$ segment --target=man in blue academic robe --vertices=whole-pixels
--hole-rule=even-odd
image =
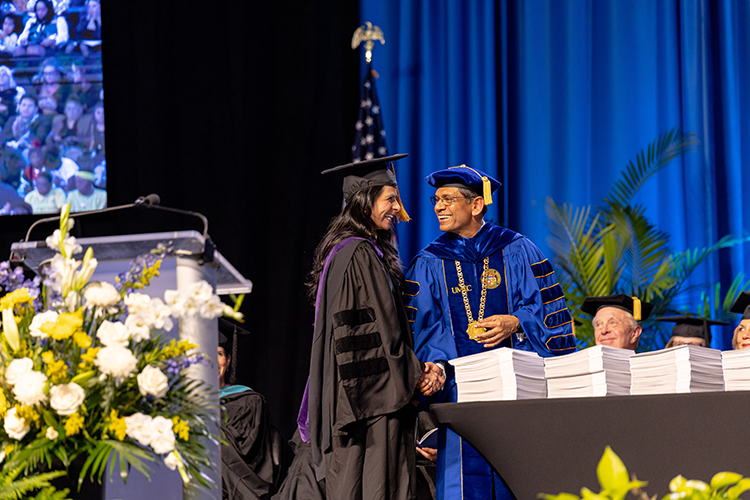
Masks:
[[[462,165],[433,173],[425,179],[438,190],[432,199],[442,235],[417,254],[406,273],[408,291],[405,296],[414,334],[414,348],[420,361],[438,363],[446,372],[445,386],[430,402],[456,401],[457,393],[450,360],[500,347],[533,351],[544,357],[575,352],[573,321],[567,308],[562,289],[549,262],[535,245],[523,235],[485,221],[486,206],[491,203],[491,194],[501,183],[482,172]],[[443,500],[509,498],[506,489],[488,465],[471,446],[449,430],[440,428],[437,461],[438,473],[437,498]],[[523,423],[496,421],[486,425],[515,425],[522,433]]]

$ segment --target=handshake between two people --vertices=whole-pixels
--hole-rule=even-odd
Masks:
[[[445,374],[443,369],[435,363],[430,362],[426,362],[421,378],[416,388],[425,396],[430,396],[442,389],[445,382]]]

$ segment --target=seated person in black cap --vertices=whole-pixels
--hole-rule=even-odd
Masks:
[[[750,292],[741,292],[737,299],[730,310],[731,312],[743,314],[739,324],[735,329],[732,342],[734,350],[750,348]]]
[[[274,430],[270,423],[270,416],[263,396],[246,386],[233,384],[234,380],[237,337],[239,333],[248,333],[229,320],[222,317],[219,321],[219,336],[218,359],[220,383],[221,421],[222,439],[227,442],[221,445],[222,469],[222,498],[226,500],[243,499],[268,499],[273,492],[273,487],[280,467],[274,460]]]
[[[638,344],[642,330],[639,322],[648,318],[653,308],[652,304],[642,301],[636,297],[630,297],[623,294],[617,295],[585,298],[581,311],[592,316],[596,345],[606,345],[619,348],[635,350]]]
[[[676,347],[683,345],[691,345],[703,347],[710,347],[711,343],[711,335],[710,326],[715,325],[728,325],[729,323],[722,321],[713,320],[685,315],[672,317],[657,317],[656,320],[668,322],[675,322],[672,332],[672,336],[664,348]]]

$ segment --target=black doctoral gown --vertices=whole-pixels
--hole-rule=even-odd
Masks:
[[[222,472],[222,499],[227,500],[246,500],[267,499],[273,491],[274,469],[269,431],[270,420],[264,397],[260,394],[249,389],[244,391],[227,395],[221,396],[221,427],[226,444],[221,444]]]
[[[414,432],[416,410],[412,402],[424,366],[414,354],[411,332],[399,289],[388,275],[380,258],[381,252],[371,241],[352,238],[350,243],[334,255],[321,283],[312,351],[309,386],[309,430],[313,463],[318,480],[325,479],[327,500],[406,500],[414,498],[416,490]]]

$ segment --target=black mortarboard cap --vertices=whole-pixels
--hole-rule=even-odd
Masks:
[[[731,312],[736,313],[742,314],[742,320],[750,319],[750,292],[741,292],[733,305],[730,310]]]
[[[598,310],[604,307],[615,307],[626,311],[632,314],[636,321],[646,320],[653,309],[653,304],[642,301],[636,297],[632,297],[622,294],[607,296],[591,297],[586,298],[581,307],[581,311],[595,317]]]
[[[657,317],[655,320],[667,322],[675,322],[672,332],[672,336],[689,337],[702,338],[706,341],[706,345],[710,347],[711,337],[710,326],[715,325],[728,325],[728,322],[721,321],[686,315],[681,316],[665,317]]]
[[[336,172],[343,171],[345,175],[343,182],[343,191],[345,199],[348,200],[351,196],[357,192],[371,187],[384,186],[398,187],[392,162],[407,157],[409,154],[399,154],[390,156],[350,163],[325,170],[320,173],[325,174]],[[409,217],[404,208],[399,195],[399,203],[401,210],[398,217],[403,221],[408,221]]]
[[[236,371],[237,347],[237,339],[238,335],[248,335],[251,333],[240,326],[238,322],[228,318],[219,317],[219,335],[218,346],[224,348],[225,352],[231,355],[231,362],[229,378],[229,383],[234,383]]]

